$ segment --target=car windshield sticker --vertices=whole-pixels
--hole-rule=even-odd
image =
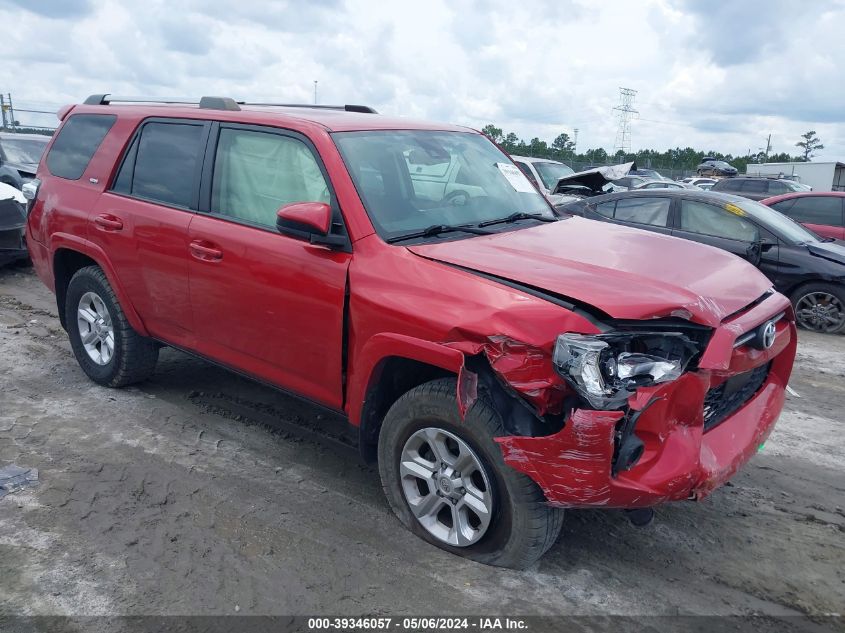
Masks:
[[[724,206],[725,210],[735,215],[744,217],[746,215],[744,211],[739,207],[731,203],[726,203]]]
[[[535,188],[527,178],[515,165],[504,163],[496,163],[497,167],[513,188],[518,192],[525,192],[527,193],[536,192]]]

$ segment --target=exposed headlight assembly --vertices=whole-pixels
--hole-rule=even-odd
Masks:
[[[688,365],[699,353],[698,346],[684,334],[673,332],[615,332],[610,334],[590,335],[567,333],[557,337],[553,360],[558,371],[578,393],[595,409],[615,409],[623,406],[628,397],[638,388],[668,382],[680,377]]]

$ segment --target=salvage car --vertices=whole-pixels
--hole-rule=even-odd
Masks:
[[[19,190],[8,184],[0,183],[0,266],[28,258],[25,240],[25,226],[26,222],[25,207],[26,200]]]
[[[376,462],[389,505],[405,527],[439,548],[487,564],[521,568],[534,563],[557,539],[565,508],[620,508],[635,510],[638,522],[658,503],[704,498],[734,475],[768,437],[782,409],[797,342],[792,308],[756,268],[728,253],[674,238],[577,218],[562,219],[510,159],[481,133],[462,127],[381,116],[365,106],[328,107],[253,105],[220,97],[204,97],[197,103],[151,103],[94,94],[83,103],[60,110],[60,127],[26,192],[28,203],[27,239],[38,276],[55,292],[60,319],[82,371],[97,384],[120,388],[151,376],[162,344],[173,346],[332,409],[355,426],[362,457]],[[438,185],[411,166],[459,164],[459,173]]]
[[[845,240],[845,192],[796,192],[763,199],[760,203],[769,206],[799,222],[817,234],[839,240]]]
[[[50,139],[48,136],[35,134],[0,133],[0,182],[21,189],[24,183],[34,177],[36,169],[43,153]]]
[[[820,237],[784,215],[766,206],[741,197],[715,193],[667,190],[663,189],[603,195],[558,207],[558,212],[634,227],[703,243],[734,253],[759,267],[771,280],[777,290],[790,297],[800,326],[820,332],[833,333],[845,331],[845,242]]]
[[[559,195],[551,194],[559,179],[575,173],[570,167],[560,162],[547,159],[511,155],[512,160],[535,186],[547,195],[553,204],[562,201]]]
[[[712,157],[705,157],[696,169],[697,176],[735,177],[739,171],[736,168],[725,161],[719,160]]]

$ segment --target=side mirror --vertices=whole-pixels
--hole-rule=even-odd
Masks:
[[[319,202],[298,202],[282,206],[277,213],[277,230],[282,234],[297,239],[305,240],[313,244],[319,244],[331,247],[340,247],[346,245],[346,239],[342,236],[330,234],[332,219],[332,210],[329,204]]]

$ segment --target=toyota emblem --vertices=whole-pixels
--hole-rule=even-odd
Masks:
[[[775,321],[770,321],[763,325],[760,331],[759,336],[760,345],[761,349],[768,349],[772,347],[774,343],[776,335]]]

